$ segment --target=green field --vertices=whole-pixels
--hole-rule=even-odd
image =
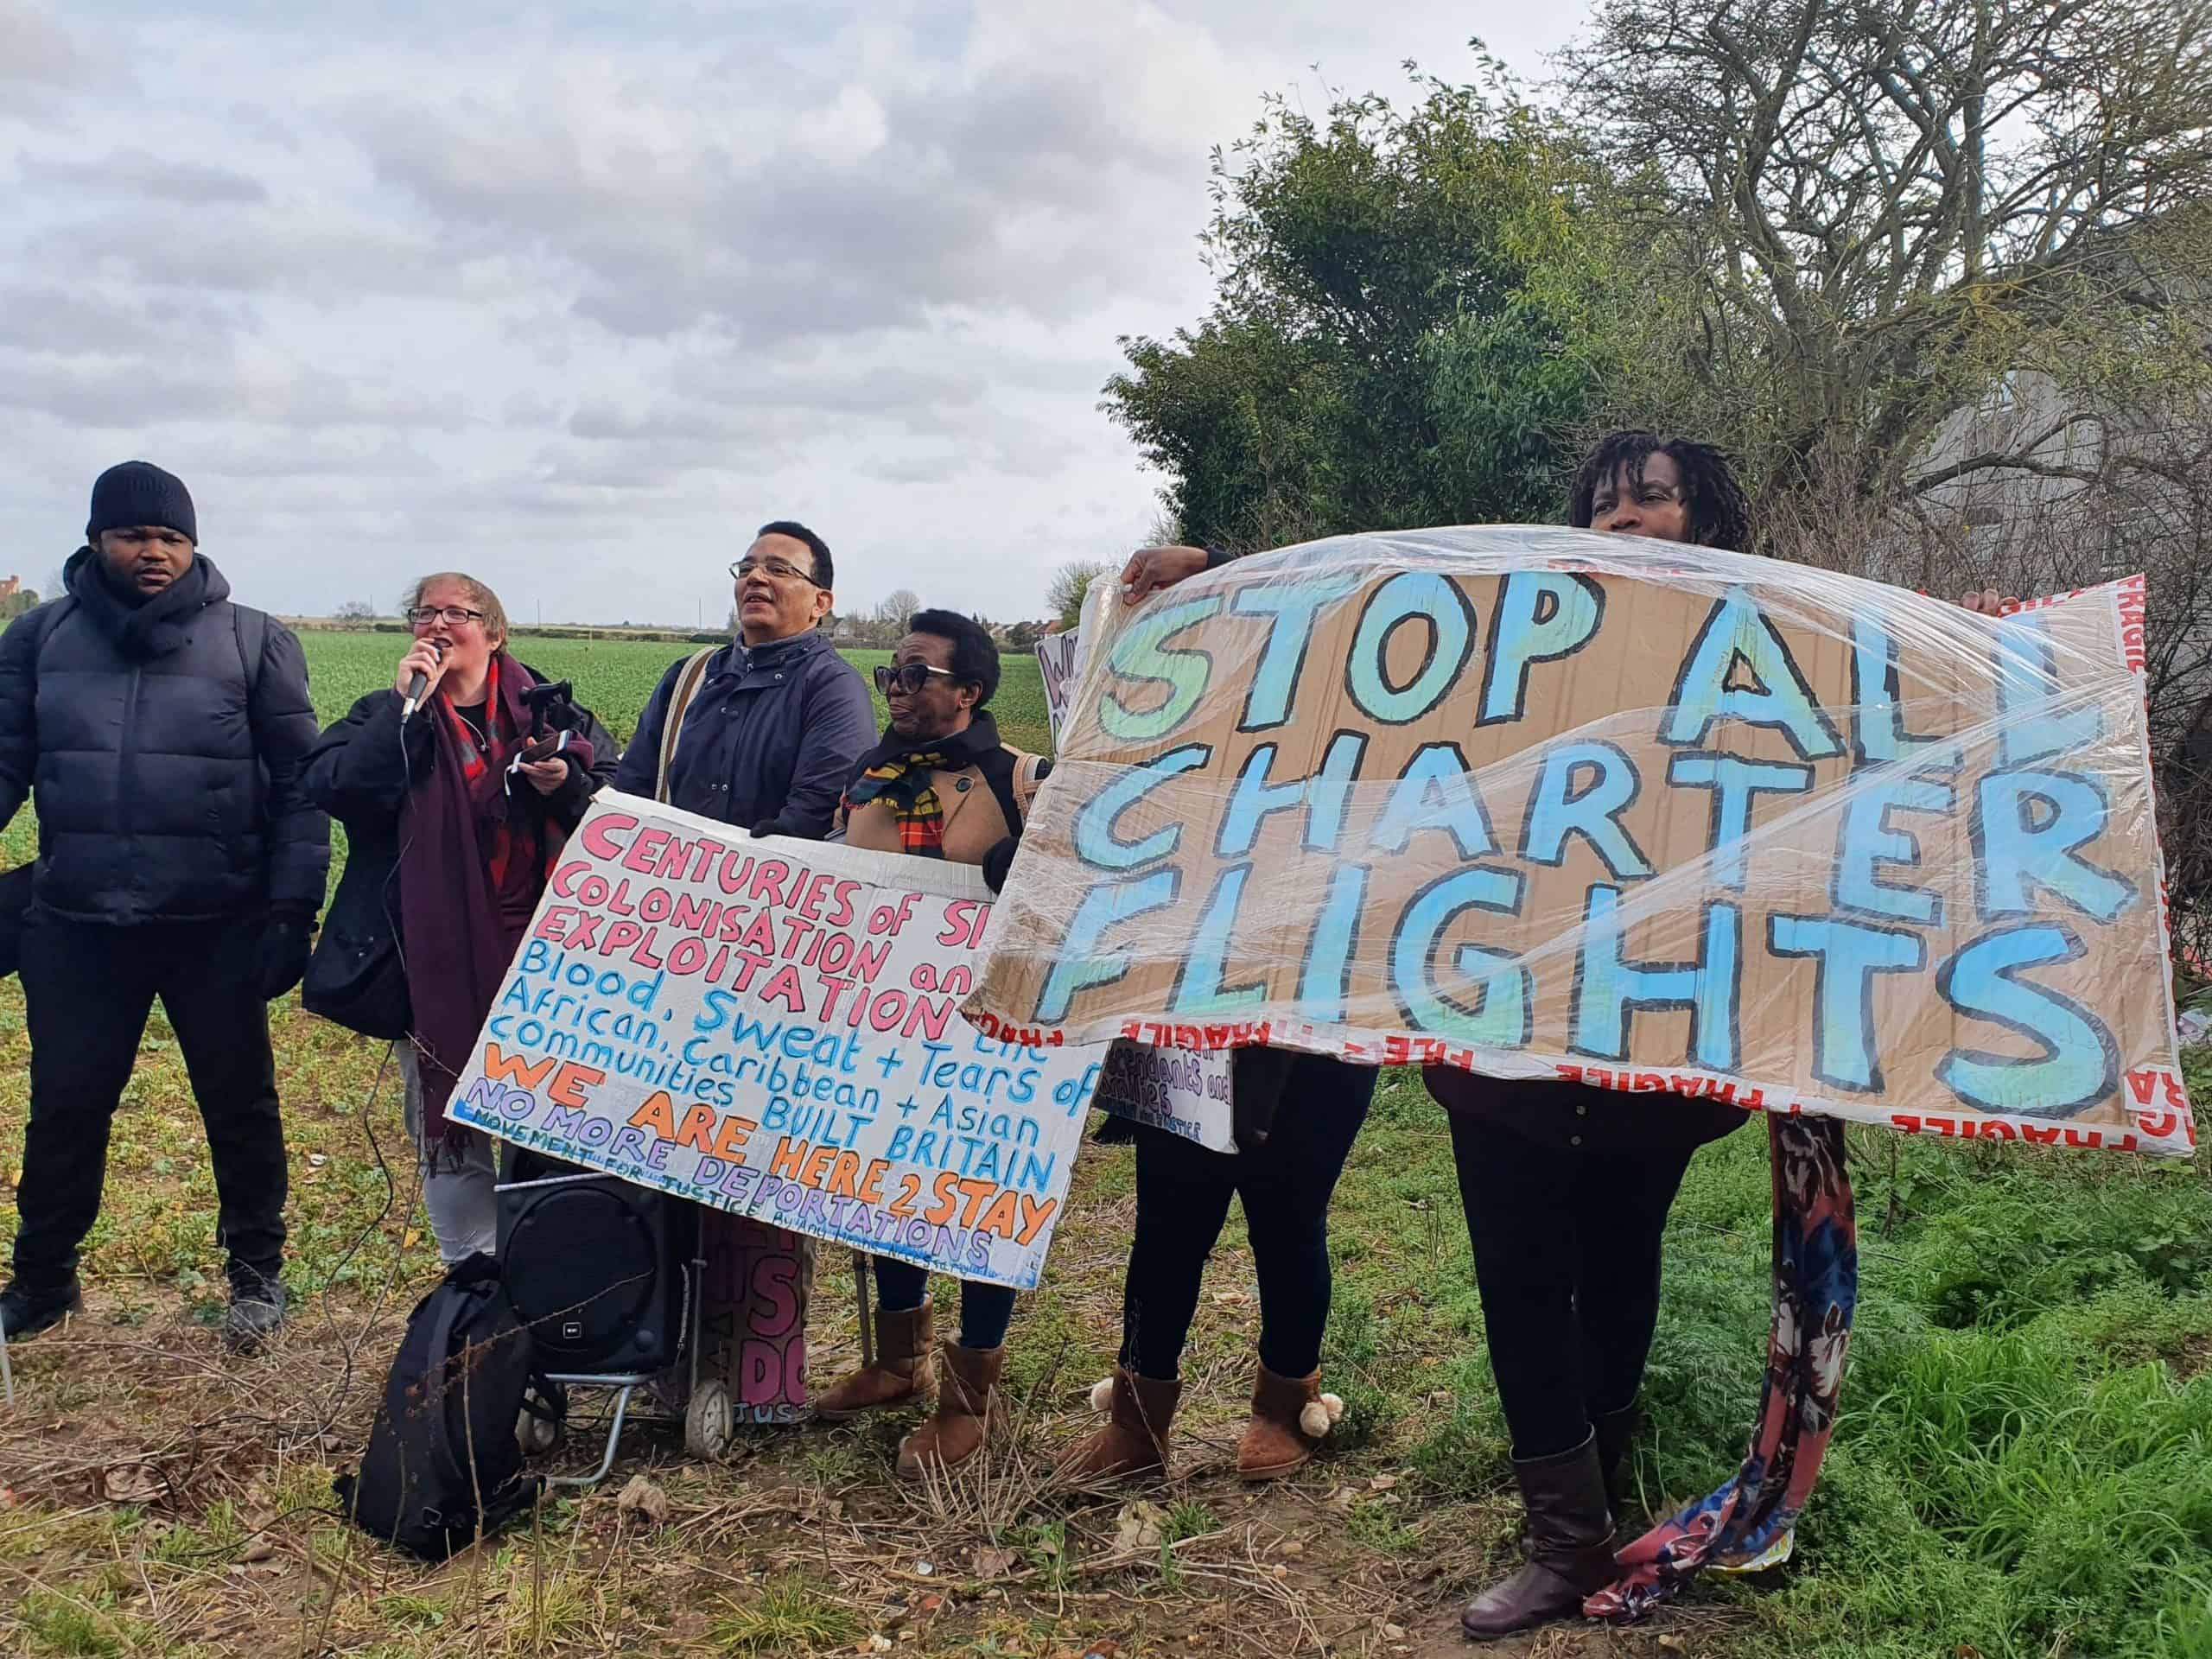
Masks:
[[[572,679],[581,700],[626,742],[646,701],[668,666],[697,647],[653,641],[535,638],[518,632],[510,644],[514,655],[550,677]],[[312,693],[318,715],[326,723],[340,716],[360,695],[391,683],[394,667],[407,646],[408,636],[396,633],[304,631],[300,636],[308,655]],[[1009,652],[1003,653],[1001,687],[990,706],[1005,741],[1020,748],[1048,753],[1049,739],[1039,671],[1033,653]],[[889,652],[847,650],[843,654],[862,672],[889,658]],[[876,700],[880,727],[885,711],[880,696]]]
[[[89,1243],[87,1315],[14,1351],[19,1408],[0,1413],[0,1650],[32,1655],[466,1656],[550,1654],[913,1655],[1070,1659],[1109,1643],[1122,1654],[1459,1656],[1455,1604],[1517,1560],[1507,1460],[1443,1121],[1410,1072],[1388,1074],[1339,1191],[1332,1228],[1338,1278],[1323,1374],[1349,1407],[1330,1450],[1293,1481],[1255,1491],[1230,1469],[1249,1388],[1257,1314],[1252,1260],[1235,1217],[1210,1268],[1189,1352],[1172,1483],[1100,1496],[1057,1488],[1051,1458],[1092,1424],[1083,1395],[1111,1362],[1135,1200],[1128,1149],[1086,1146],[1042,1287],[1021,1300],[1010,1338],[1005,1451],[949,1489],[903,1488],[890,1466],[906,1418],[753,1434],[723,1467],[691,1463],[666,1427],[633,1428],[613,1478],[589,1496],[563,1495],[486,1548],[429,1569],[365,1543],[330,1513],[329,1477],[355,1457],[405,1312],[437,1272],[381,1049],[285,1006],[274,1022],[292,1154],[292,1329],[274,1358],[228,1362],[213,1341],[222,1270],[203,1138],[170,1035],[157,1014],[116,1130],[105,1207]],[[1750,1580],[1707,1580],[1650,1624],[1627,1633],[1560,1627],[1495,1654],[1714,1659],[2212,1659],[2212,1159],[2176,1166],[2086,1153],[1851,1131],[1863,1289],[1840,1421],[1791,1565]],[[1669,1224],[1665,1295],[1630,1481],[1634,1522],[1711,1488],[1739,1459],[1757,1399],[1769,1312],[1770,1172],[1755,1125],[1700,1154]],[[524,639],[521,654],[578,688],[622,732],[678,646]],[[389,675],[392,636],[311,635],[317,705],[327,715]],[[20,1160],[26,1052],[19,992],[0,984],[0,1179]],[[850,1360],[855,1332],[844,1252],[825,1251],[811,1327],[817,1381]],[[623,1509],[618,1496],[634,1473],[663,1490],[665,1518]],[[1014,665],[1007,706],[1037,695],[1034,666]],[[2208,1051],[2194,1052],[2190,1086],[2212,1099]]]

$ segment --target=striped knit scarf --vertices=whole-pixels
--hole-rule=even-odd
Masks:
[[[848,788],[842,801],[848,814],[872,801],[881,799],[890,806],[897,826],[900,851],[912,855],[943,858],[943,806],[933,787],[933,774],[945,766],[946,757],[941,749],[890,754],[865,768]]]
[[[928,740],[926,748],[915,747],[912,741],[889,731],[874,748],[860,757],[842,802],[848,819],[857,809],[880,799],[892,809],[902,853],[942,859],[944,813],[932,781],[937,772],[960,772],[1001,747],[995,724],[988,712],[975,715],[967,727],[940,739]]]

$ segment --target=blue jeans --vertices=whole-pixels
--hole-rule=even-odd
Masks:
[[[982,1281],[961,1281],[959,1346],[973,1350],[991,1350],[1003,1345],[1017,1294],[1012,1288]],[[878,1306],[887,1311],[907,1311],[921,1306],[928,1293],[928,1270],[901,1260],[880,1255],[874,1258]]]

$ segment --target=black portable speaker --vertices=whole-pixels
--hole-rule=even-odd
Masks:
[[[696,1206],[610,1176],[575,1173],[572,1167],[516,1149],[503,1175],[503,1185],[497,1197],[500,1279],[516,1317],[533,1333],[543,1369],[556,1374],[613,1374],[652,1372],[675,1362],[680,1349],[685,1270],[696,1246]]]

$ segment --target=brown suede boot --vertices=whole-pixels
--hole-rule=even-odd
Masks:
[[[1158,1380],[1139,1376],[1117,1365],[1112,1379],[1109,1422],[1075,1449],[1059,1465],[1060,1476],[1078,1484],[1138,1474],[1166,1471],[1169,1429],[1179,1402],[1180,1379]]]
[[[1238,1476],[1248,1481],[1267,1480],[1286,1475],[1305,1465],[1328,1429],[1329,1417],[1319,1392],[1318,1370],[1300,1379],[1276,1376],[1262,1363],[1257,1365],[1250,1418],[1241,1439],[1237,1457]]]
[[[1617,1572],[1611,1545],[1614,1525],[1605,1498],[1595,1431],[1576,1448],[1548,1459],[1515,1462],[1514,1471],[1528,1515],[1528,1565],[1491,1587],[1461,1611],[1462,1628],[1469,1637],[1485,1641],[1579,1614],[1584,1598],[1611,1580]]]
[[[974,1457],[984,1445],[1003,1359],[1003,1346],[982,1351],[950,1344],[944,1348],[937,1408],[933,1414],[901,1441],[897,1458],[897,1473],[905,1479],[920,1479],[926,1465],[935,1463],[946,1471],[957,1469]]]
[[[874,1363],[838,1381],[815,1401],[816,1414],[830,1421],[845,1421],[871,1411],[903,1404],[927,1393],[930,1387],[933,1325],[931,1301],[926,1298],[918,1309],[876,1311],[876,1356]]]

